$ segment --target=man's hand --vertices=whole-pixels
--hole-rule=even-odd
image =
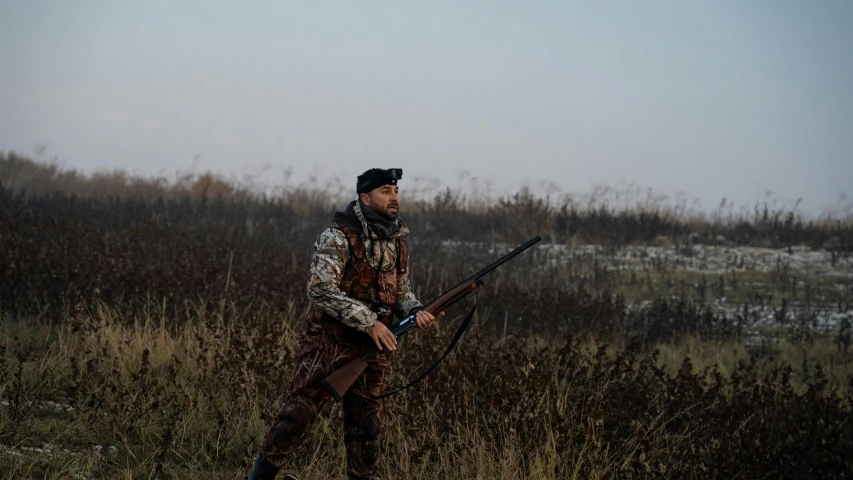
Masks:
[[[396,350],[397,339],[391,331],[384,324],[377,320],[373,327],[364,331],[373,339],[379,351],[383,351],[383,345],[392,351]]]
[[[425,310],[421,310],[416,313],[416,322],[418,327],[422,329],[431,327],[435,321],[435,318],[432,314]],[[445,312],[441,312],[437,315],[443,317],[445,316]]]

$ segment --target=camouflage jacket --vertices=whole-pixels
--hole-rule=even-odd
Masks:
[[[372,231],[364,217],[360,204],[357,200],[353,208],[362,228],[360,233],[347,225],[337,222],[321,233],[314,246],[315,251],[310,270],[310,279],[308,283],[308,296],[310,300],[308,332],[316,334],[331,334],[344,343],[359,343],[370,342],[369,337],[360,333],[374,326],[377,320],[389,325],[392,319],[390,315],[378,316],[374,310],[378,302],[401,318],[407,316],[412,309],[421,305],[412,292],[408,276],[408,250],[405,238],[410,230],[399,220],[399,230],[389,239],[381,239]]]

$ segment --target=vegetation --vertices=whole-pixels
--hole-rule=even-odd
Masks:
[[[850,478],[853,472],[848,452],[853,451],[853,355],[850,351],[852,220],[844,216],[805,220],[795,212],[756,207],[750,214],[699,216],[645,200],[610,208],[605,200],[542,199],[527,191],[488,202],[447,191],[414,199],[404,216],[412,231],[413,282],[422,299],[437,295],[507,249],[537,233],[547,241],[487,278],[476,325],[449,359],[422,384],[390,400],[383,478]],[[174,180],[132,178],[122,173],[87,176],[6,153],[0,159],[0,470],[9,478],[231,478],[245,472],[294,370],[307,302],[304,291],[313,240],[344,199],[297,186],[265,195],[208,174]],[[339,407],[327,408],[291,469],[306,479],[344,476]],[[465,308],[461,307],[436,328],[405,337],[392,365],[390,385],[403,385],[440,354]],[[822,254],[824,270],[800,268],[797,253]]]

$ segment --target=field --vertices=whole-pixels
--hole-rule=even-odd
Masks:
[[[850,348],[853,317],[853,218],[842,214],[806,220],[794,210],[764,204],[736,212],[730,206],[706,216],[641,196],[634,203],[608,196],[542,198],[529,191],[495,199],[469,198],[463,193],[437,189],[422,192],[403,208],[402,216],[411,228],[412,283],[422,300],[432,298],[513,247],[538,233],[545,241],[486,278],[474,325],[443,365],[419,385],[389,400],[382,478],[533,478],[853,478],[853,352]],[[343,197],[298,185],[263,196],[210,174],[172,180],[131,178],[119,172],[88,177],[6,153],[0,162],[0,470],[6,478],[236,478],[245,475],[267,425],[290,382],[307,308],[305,288],[313,241]],[[340,407],[330,405],[289,469],[304,479],[344,478]],[[471,302],[462,302],[434,329],[405,337],[392,362],[390,386],[403,385],[440,355]]]

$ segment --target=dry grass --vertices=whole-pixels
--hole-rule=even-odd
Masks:
[[[760,365],[749,371],[749,354],[740,346],[707,342],[694,337],[656,347],[657,353],[638,350],[623,338],[604,344],[590,337],[577,341],[559,342],[540,338],[491,340],[474,331],[452,359],[425,384],[390,401],[383,478],[433,478],[598,478],[659,476],[673,478],[707,478],[714,461],[709,452],[683,455],[728,432],[710,436],[705,421],[735,405],[742,392],[729,379],[714,387],[712,371],[727,379],[748,376],[760,378],[780,363],[806,355],[821,365],[828,382],[822,385],[811,372],[793,371],[790,380],[762,380],[771,389],[793,388],[789,397],[775,398],[782,403],[816,395],[838,408],[836,415],[850,415],[850,386],[839,382],[853,367],[851,356],[834,353],[831,341],[802,347],[779,343],[775,362],[760,357]],[[258,323],[227,320],[223,312],[206,312],[182,324],[167,324],[162,317],[123,318],[120,312],[100,304],[54,327],[36,319],[2,321],[0,344],[6,346],[0,392],[10,405],[0,410],[0,440],[4,450],[24,452],[21,456],[0,453],[0,466],[8,478],[152,478],[233,478],[245,469],[282,393],[286,392],[298,348],[297,311]],[[330,405],[291,469],[308,479],[344,476],[339,407]],[[400,384],[436,353],[436,331],[410,340],[393,365],[391,384]],[[760,412],[738,413],[746,422]],[[749,465],[736,465],[734,471],[751,472]],[[51,448],[52,454],[36,453],[34,448]],[[685,355],[694,362],[685,371]],[[686,395],[679,388],[700,390]],[[783,428],[760,424],[759,429]]]
[[[173,180],[131,178],[121,172],[85,176],[8,153],[0,158],[0,375],[0,471],[8,478],[234,478],[246,469],[294,369],[305,308],[305,274],[315,236],[328,222],[337,197],[304,185],[272,188],[269,196],[212,175],[186,175]],[[487,278],[476,328],[428,381],[390,401],[384,478],[851,478],[853,469],[847,455],[852,449],[850,317],[822,331],[811,328],[814,312],[849,312],[853,302],[849,283],[780,266],[769,271],[719,275],[685,274],[678,265],[651,261],[639,271],[619,269],[594,252],[571,258],[549,256],[545,248],[533,249]],[[724,202],[721,214],[705,219],[681,204],[668,207],[651,193],[601,188],[586,197],[537,198],[528,189],[512,196],[485,198],[427,188],[405,217],[412,229],[413,282],[422,299],[434,296],[533,234],[543,234],[556,250],[592,241],[614,254],[630,245],[658,244],[685,250],[696,243],[824,248],[838,266],[853,252],[853,223],[846,217],[810,221],[784,206],[736,213]],[[291,466],[303,478],[343,477],[340,408],[330,407]],[[392,364],[391,386],[404,384],[439,355],[452,332],[452,321],[407,339]],[[715,311],[711,302],[727,297],[743,308],[759,305],[778,318],[801,302],[794,318],[769,325],[750,315]]]

